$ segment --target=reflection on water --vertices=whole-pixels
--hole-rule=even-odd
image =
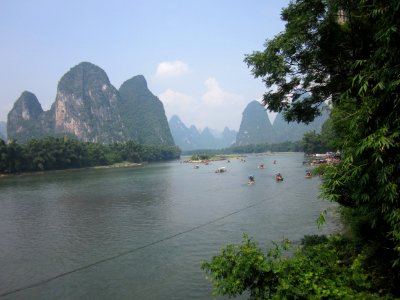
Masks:
[[[248,233],[263,245],[285,237],[297,241],[305,234],[326,233],[336,229],[334,222],[329,224],[320,231],[316,228],[315,221],[319,213],[331,204],[318,199],[319,178],[304,180],[303,155],[290,153],[247,157],[245,162],[234,159],[229,162],[217,162],[194,169],[192,165],[177,161],[126,168],[112,169],[83,170],[4,178],[0,179],[0,261],[2,268],[0,275],[0,293],[2,299],[210,299],[212,287],[200,269],[201,262],[218,253],[220,248],[229,243],[240,243],[243,233]],[[278,172],[283,173],[284,182],[276,182],[273,175]],[[253,185],[247,185],[248,174],[253,174],[257,182]],[[224,166],[228,172],[216,174],[215,169]],[[262,162],[266,169],[257,169]]]

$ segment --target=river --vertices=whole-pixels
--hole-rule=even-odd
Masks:
[[[245,156],[245,162],[235,158],[228,161],[214,162],[196,169],[190,164],[177,161],[148,164],[141,166],[121,168],[78,170],[0,178],[0,299],[211,299],[212,286],[200,268],[201,262],[217,254],[223,246],[232,243],[240,243],[245,232],[264,247],[285,237],[297,242],[306,234],[324,234],[338,229],[337,223],[331,220],[320,230],[316,225],[316,219],[322,210],[333,206],[329,203],[318,198],[320,179],[315,177],[310,179],[304,178],[303,153],[276,153]],[[251,173],[255,176],[256,184],[247,186],[247,178]],[[285,178],[282,182],[276,182],[273,175],[279,171]],[[222,166],[226,167],[227,172],[218,174],[213,171]],[[265,169],[256,168],[261,163],[265,164]]]

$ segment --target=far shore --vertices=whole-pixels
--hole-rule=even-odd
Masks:
[[[222,161],[242,158],[247,156],[245,155],[214,155],[216,156],[211,156],[211,157],[207,159],[193,160],[191,159],[183,160],[180,162],[189,163],[194,163],[198,164],[200,163],[207,164],[211,162],[218,161]]]
[[[7,173],[0,173],[0,178],[3,178],[15,176],[34,175],[41,174],[41,175],[45,174],[54,173],[71,172],[83,170],[98,169],[120,168],[131,167],[139,166],[143,165],[143,163],[121,162],[122,163],[117,163],[110,165],[105,165],[89,167],[75,168],[53,170],[33,171],[29,172]]]

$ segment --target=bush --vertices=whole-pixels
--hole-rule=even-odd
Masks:
[[[379,299],[380,297],[373,289],[367,273],[363,268],[364,256],[360,254],[352,256],[342,250],[343,238],[339,236],[333,236],[328,238],[324,236],[313,236],[307,237],[303,240],[304,246],[292,249],[294,255],[284,256],[283,252],[289,250],[290,243],[286,240],[279,244],[275,243],[265,254],[246,234],[241,245],[229,245],[223,249],[219,255],[213,257],[210,262],[203,262],[202,268],[214,285],[214,295],[239,296],[248,291],[251,299]],[[391,299],[391,295],[387,295],[385,299]]]

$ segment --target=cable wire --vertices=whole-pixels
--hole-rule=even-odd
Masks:
[[[29,289],[43,285],[55,280],[80,271],[88,269],[92,267],[127,255],[152,246],[174,238],[188,233],[201,228],[217,222],[246,210],[263,203],[268,199],[252,204],[220,217],[199,225],[193,227],[187,230],[182,231],[165,237],[138,247],[119,253],[113,256],[108,257],[80,267],[74,269],[54,276],[19,288],[0,294],[0,298],[20,292]]]

